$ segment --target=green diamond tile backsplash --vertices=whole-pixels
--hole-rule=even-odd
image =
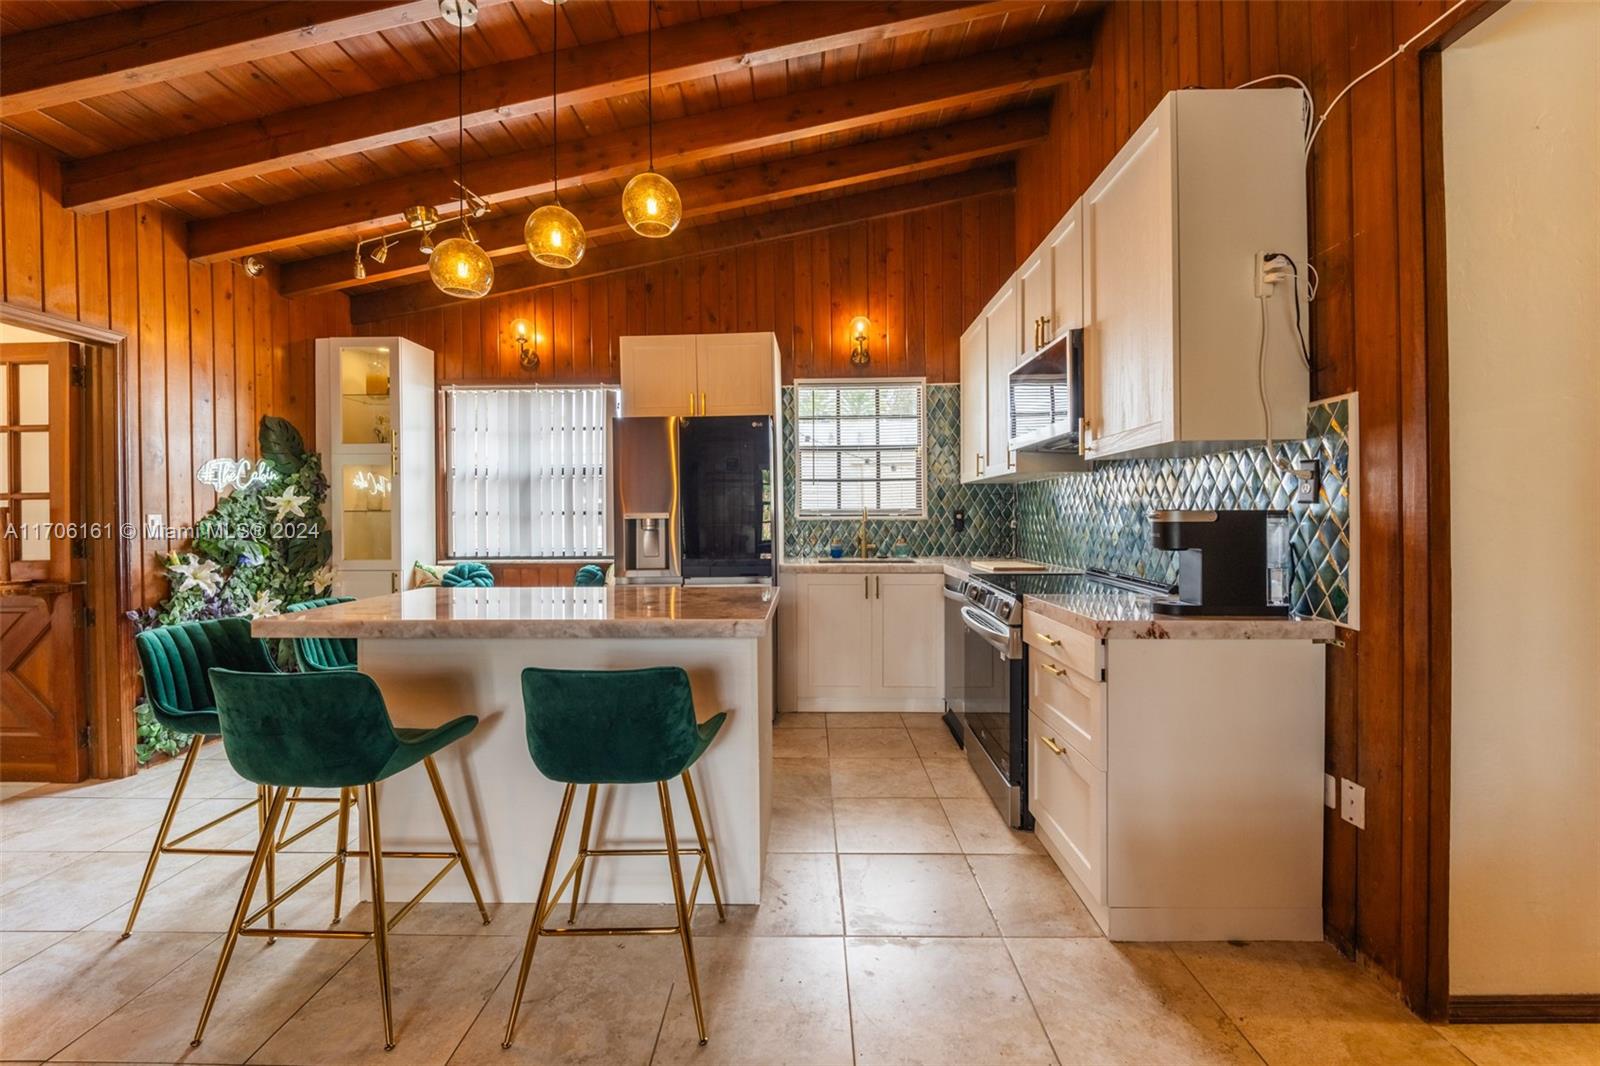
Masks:
[[[869,538],[879,546],[880,554],[887,554],[898,539],[904,539],[911,555],[981,557],[1012,555],[1014,546],[1016,495],[1011,485],[962,485],[959,475],[959,385],[929,384],[925,386],[927,435],[927,519],[872,519],[867,524]],[[785,523],[784,552],[787,558],[811,558],[825,555],[836,540],[845,545],[848,554],[854,554],[859,520],[790,519]],[[796,514],[795,388],[782,389],[782,421],[785,515]],[[956,532],[952,515],[962,509],[966,516],[964,531]]]
[[[885,555],[901,537],[916,556],[1018,556],[1070,567],[1096,567],[1170,584],[1176,581],[1177,556],[1150,547],[1148,513],[1154,509],[1276,509],[1289,511],[1294,520],[1295,613],[1348,623],[1351,579],[1351,400],[1342,397],[1309,407],[1307,437],[1302,441],[1192,457],[1104,462],[1089,472],[1018,485],[962,485],[959,476],[959,386],[951,384],[926,385],[928,444],[928,519],[868,521],[868,534]],[[823,556],[836,539],[853,555],[858,521],[792,519],[786,523],[784,551],[788,559]],[[795,389],[785,387],[782,414],[785,514],[795,514]],[[1293,461],[1309,457],[1321,459],[1322,477],[1314,503],[1295,503],[1296,478],[1275,468],[1275,457]],[[956,533],[951,515],[958,509],[966,511],[965,532]]]
[[[1310,407],[1306,440],[1291,443],[1193,457],[1105,462],[1089,472],[1018,486],[1018,555],[1067,566],[1100,568],[1170,584],[1177,580],[1177,556],[1150,547],[1148,513],[1156,509],[1272,509],[1289,511],[1295,523],[1292,544],[1296,569],[1291,599],[1298,614],[1348,622],[1351,556],[1350,529],[1350,399],[1340,398]],[[1322,477],[1314,503],[1295,503],[1297,479],[1275,468],[1275,457],[1293,462],[1309,456],[1321,459]]]

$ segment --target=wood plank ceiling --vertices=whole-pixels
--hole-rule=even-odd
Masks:
[[[1091,59],[1096,0],[884,0],[752,2],[737,0],[482,0],[479,21],[464,33],[465,183],[493,206],[475,228],[502,268],[496,292],[561,282],[564,273],[534,265],[522,247],[522,219],[552,194],[552,128],[560,132],[556,166],[562,200],[583,218],[593,245],[581,269],[594,274],[693,253],[718,239],[795,233],[1012,183],[1014,154],[1045,138],[1053,86],[1084,74]],[[285,295],[343,289],[391,307],[437,303],[416,239],[405,239],[353,277],[357,241],[398,228],[404,208],[423,203],[454,215],[457,139],[456,31],[440,17],[437,0],[307,0],[301,3],[8,0],[0,11],[0,127],[62,158],[64,204],[80,212],[158,201],[183,219],[189,256],[208,262],[255,255],[278,262]],[[681,231],[660,242],[637,238],[620,222],[620,188],[646,164],[646,24],[653,28],[655,166],[678,183],[686,205]],[[551,109],[552,45],[560,110]]]

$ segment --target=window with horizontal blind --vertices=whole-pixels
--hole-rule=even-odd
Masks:
[[[878,516],[925,517],[925,441],[924,388],[921,381],[883,380],[872,382],[796,382],[798,517],[829,517],[867,513]]]
[[[574,558],[606,555],[608,478],[606,466],[608,422],[617,409],[617,391],[602,387],[548,388],[445,388],[447,499],[447,558]]]

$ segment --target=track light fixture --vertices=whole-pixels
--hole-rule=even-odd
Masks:
[[[266,270],[266,262],[253,255],[249,255],[240,264],[249,278],[256,278],[262,276]]]

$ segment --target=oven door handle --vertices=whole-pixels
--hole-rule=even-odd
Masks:
[[[1000,653],[1003,658],[1010,659],[1017,657],[1013,651],[1013,636],[1008,628],[1002,630],[997,628],[981,613],[975,608],[969,605],[961,608],[961,616],[968,629],[974,632]]]
[[[942,589],[945,600],[960,603],[966,603],[966,598],[963,592],[959,588],[953,589],[947,587]]]

